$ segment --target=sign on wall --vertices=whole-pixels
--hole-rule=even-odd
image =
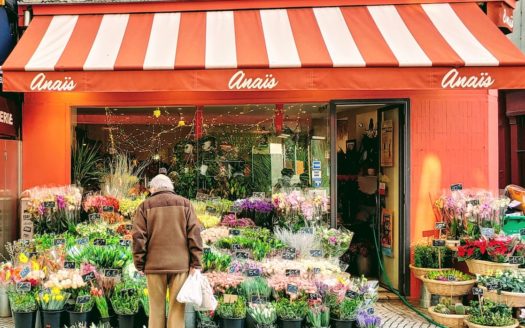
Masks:
[[[393,122],[392,120],[385,120],[382,125],[381,142],[381,167],[390,167],[394,166],[394,153]]]
[[[16,116],[17,110],[14,101],[7,99],[3,97],[0,97],[0,137],[4,136],[11,137],[17,137],[17,128],[18,120],[17,122],[18,117]]]

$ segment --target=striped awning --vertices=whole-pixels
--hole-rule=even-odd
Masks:
[[[405,88],[439,88],[446,73],[454,75],[462,87],[525,88],[525,78],[521,68],[525,63],[525,56],[504,36],[475,3],[330,7],[316,8],[126,14],[36,16],[3,67],[5,90],[28,91],[97,91],[218,90],[229,89],[232,77],[241,70],[243,79],[261,79],[259,87],[268,78],[281,77],[275,89],[340,88],[321,79],[335,78],[335,82],[352,73],[383,77],[372,80],[363,79],[352,84],[345,83],[341,88],[374,89]],[[48,82],[50,87],[56,80],[65,84],[70,78],[75,81],[75,89],[61,88],[38,88]],[[147,84],[121,81],[106,82],[118,76],[120,80],[132,77],[149,80]],[[398,83],[384,74],[402,74],[410,82]],[[512,72],[520,77],[507,76],[507,82],[500,84],[495,75]],[[299,83],[285,80],[293,78],[282,71],[307,80]],[[483,77],[496,80],[489,86],[482,83]],[[191,79],[186,82],[169,82],[178,78]],[[467,80],[473,76],[478,79],[468,84]]]

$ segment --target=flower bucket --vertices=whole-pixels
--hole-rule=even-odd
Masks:
[[[188,303],[185,306],[185,328],[195,328],[196,326],[196,313],[193,305]]]
[[[331,319],[331,328],[350,328],[354,327],[355,320],[345,320]]]
[[[446,314],[438,313],[434,311],[435,306],[431,306],[428,310],[433,320],[442,325],[446,327],[453,328],[462,328],[465,326],[464,321],[468,316],[469,315],[458,315]]]
[[[468,321],[468,319],[465,319],[464,322],[469,328],[494,328],[491,326],[487,326],[475,324]],[[518,327],[519,323],[518,320],[514,319],[515,323],[511,325],[507,326],[500,326],[497,328],[513,328]]]
[[[244,328],[244,325],[245,319],[230,319],[222,318],[222,328]]]
[[[302,327],[303,319],[289,320],[285,320],[281,319],[280,322],[280,327],[283,328],[300,328]]]
[[[78,323],[82,323],[86,325],[88,324],[88,316],[89,312],[78,312],[68,311],[69,315],[69,325],[71,326]]]
[[[421,279],[424,283],[430,294],[445,296],[460,296],[469,294],[472,288],[476,282],[476,279],[469,280],[465,281],[441,281],[428,279],[422,276]]]
[[[3,288],[0,288],[0,317],[4,318],[9,317],[11,316],[11,312],[9,304],[9,299],[5,288],[1,287]]]
[[[44,328],[62,328],[61,323],[61,317],[64,311],[63,310],[49,311],[43,310],[41,311],[43,320],[42,323]]]
[[[525,293],[517,293],[502,291],[498,293],[497,291],[488,291],[486,287],[482,286],[481,287],[484,291],[483,297],[485,298],[498,303],[502,303],[510,307],[525,307]]]
[[[31,328],[35,327],[36,321],[36,311],[32,311],[34,312],[13,312],[14,326],[16,328],[26,328],[31,327]]]
[[[422,279],[419,277],[425,276],[428,272],[435,271],[441,271],[452,270],[452,268],[443,268],[439,269],[427,268],[423,268],[415,267],[414,265],[410,264],[409,267],[412,272],[417,279]]]
[[[135,315],[133,314],[131,315],[118,315],[118,324],[119,328],[123,328],[134,327],[134,323]]]
[[[466,261],[469,270],[472,274],[489,275],[494,272],[499,271],[504,271],[508,270],[510,271],[514,271],[518,270],[519,264],[499,263],[489,261],[481,260],[475,260],[471,259]]]

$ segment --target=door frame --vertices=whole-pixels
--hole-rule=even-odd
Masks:
[[[388,99],[338,99],[330,101],[330,158],[332,158],[330,169],[330,201],[332,208],[330,218],[330,223],[332,227],[336,227],[337,219],[337,148],[336,142],[337,138],[337,116],[336,107],[342,105],[370,105],[374,104],[383,105],[378,111],[388,108],[399,107],[399,119],[400,123],[404,128],[398,129],[399,139],[400,143],[399,148],[400,171],[399,202],[399,253],[399,281],[398,279],[399,292],[403,295],[409,295],[410,291],[410,276],[409,272],[410,256],[410,197],[410,178],[411,174],[410,157],[410,99],[406,98],[390,98]],[[381,120],[378,116],[378,130],[380,127]]]

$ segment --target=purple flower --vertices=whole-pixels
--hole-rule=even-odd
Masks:
[[[56,198],[57,206],[59,210],[65,209],[66,207],[66,203],[65,199],[63,195],[57,195]]]
[[[381,321],[380,317],[376,315],[372,314],[369,314],[367,310],[363,309],[364,310],[360,310],[357,316],[357,320],[360,328],[376,328],[380,327]]]

